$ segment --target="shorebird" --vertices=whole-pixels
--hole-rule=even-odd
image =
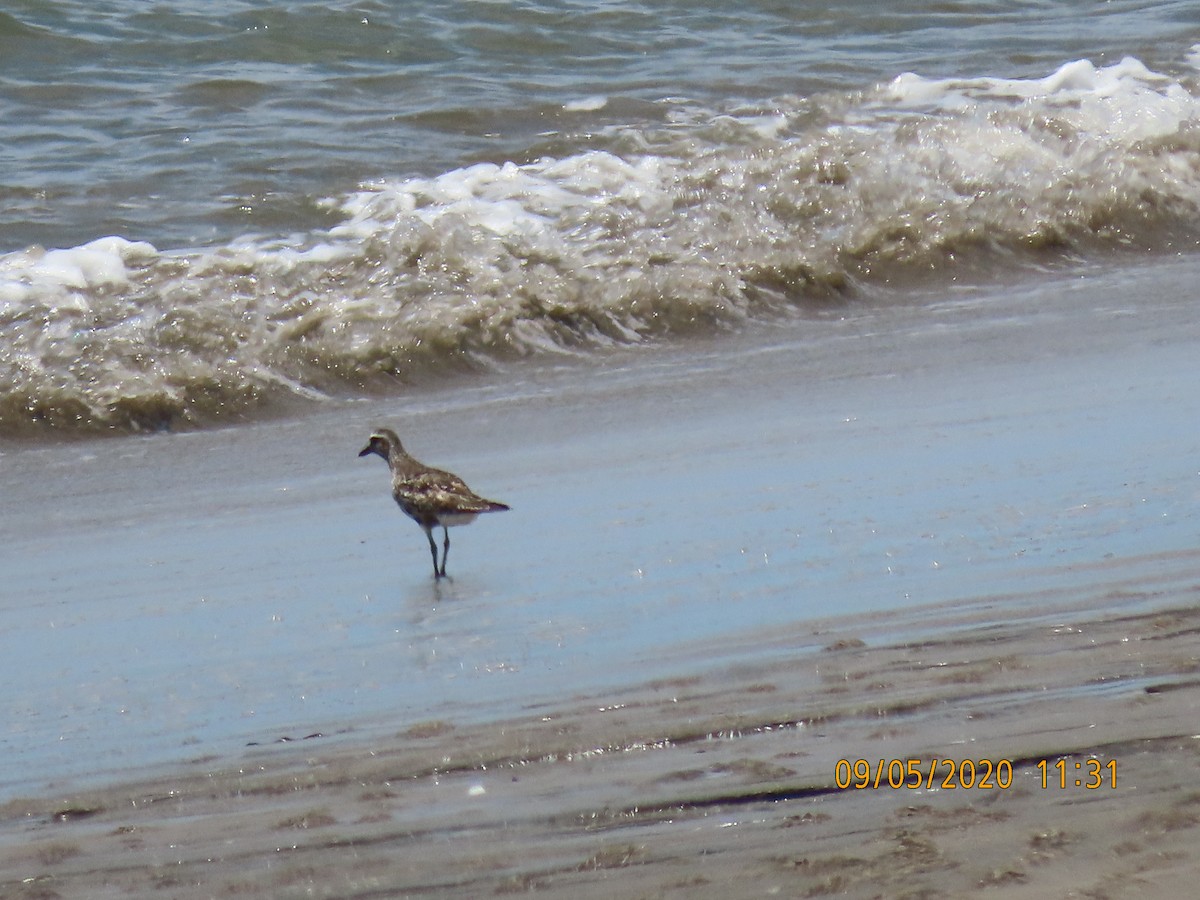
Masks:
[[[392,494],[401,509],[421,527],[427,536],[432,554],[435,578],[446,577],[446,558],[450,545],[448,527],[469,524],[481,513],[509,510],[506,504],[482,498],[470,490],[462,479],[452,473],[426,466],[407,453],[395,432],[382,427],[372,434],[367,445],[358,455],[362,457],[374,453],[387,460],[392,476]],[[439,525],[443,528],[444,540],[440,569],[433,529]]]

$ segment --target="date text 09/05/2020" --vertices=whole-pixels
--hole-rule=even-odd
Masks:
[[[835,766],[835,783],[839,789],[889,788],[898,789],[1007,789],[1013,785],[1013,766],[1010,760],[904,759],[881,759],[838,760]],[[1073,761],[1065,757],[1052,762],[1044,759],[1033,765],[1040,775],[1040,785],[1042,789],[1074,787],[1095,790],[1107,786],[1115,790],[1117,778],[1117,763],[1115,759],[1104,763],[1095,758]]]

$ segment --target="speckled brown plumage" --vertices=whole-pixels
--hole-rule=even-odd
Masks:
[[[456,474],[424,465],[407,453],[395,432],[383,427],[372,434],[366,447],[359,453],[360,457],[375,453],[387,461],[392,475],[392,494],[400,508],[425,531],[433,558],[435,578],[445,577],[449,544],[448,527],[469,524],[481,513],[509,510],[508,505],[477,496]],[[438,551],[431,530],[441,525],[444,535],[443,551],[439,568]]]

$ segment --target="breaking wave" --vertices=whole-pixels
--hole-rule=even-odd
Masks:
[[[161,252],[151,245],[108,236],[71,249],[32,248],[0,257],[0,434],[42,428],[131,430],[196,425],[253,411],[283,397],[341,396],[388,389],[438,371],[533,354],[576,353],[690,331],[710,330],[917,273],[948,278],[965,266],[1089,253],[1125,245],[1159,250],[1169,235],[1194,242],[1200,222],[1200,101],[1196,88],[1127,59],[1105,68],[1078,60],[1041,79],[928,79],[909,73],[865,91],[720,110],[678,106],[663,126],[611,129],[576,148],[526,164],[478,164],[433,177],[381,182],[330,202],[343,218],[327,231],[271,239],[247,238],[200,252]]]

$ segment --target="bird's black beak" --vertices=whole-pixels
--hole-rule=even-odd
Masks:
[[[365,447],[358,453],[359,458],[370,454],[373,450],[373,446],[369,444]]]

